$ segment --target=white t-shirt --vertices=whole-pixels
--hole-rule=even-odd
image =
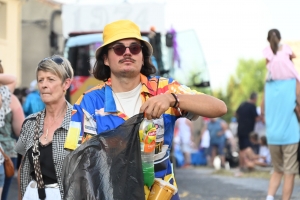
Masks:
[[[178,124],[178,134],[181,140],[181,143],[190,145],[192,141],[191,140],[191,127],[187,124],[187,120],[189,119],[184,118],[180,118],[176,121]]]
[[[114,93],[113,91],[113,96],[116,104],[117,110],[122,112],[126,114],[129,118],[139,113],[141,105],[142,105],[142,100],[140,96],[142,86],[141,83],[137,86],[137,87],[130,91],[126,92]]]
[[[270,152],[267,146],[260,146],[259,151],[259,155],[262,156],[266,157],[266,159],[265,163],[269,165],[271,164],[271,157]],[[261,157],[259,161],[261,162],[265,162],[264,161]]]
[[[234,137],[232,132],[228,129],[225,131],[225,135],[226,139],[229,139]]]
[[[205,130],[201,139],[200,148],[209,148],[210,144],[210,135],[208,130]]]

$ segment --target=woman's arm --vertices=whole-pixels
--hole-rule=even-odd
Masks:
[[[12,94],[14,90],[16,85],[16,77],[12,75],[8,74],[0,74],[0,85],[4,85],[8,86],[9,89]]]
[[[292,53],[290,56],[291,61],[292,59],[296,58],[296,55],[292,52]]]
[[[12,126],[14,134],[18,137],[20,136],[20,135],[22,124],[25,119],[24,113],[22,107],[22,106],[19,101],[17,97],[16,96],[12,94],[11,98],[11,102],[10,106],[12,111]]]

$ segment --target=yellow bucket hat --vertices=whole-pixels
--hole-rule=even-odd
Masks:
[[[134,38],[143,41],[144,43],[147,47],[150,53],[151,56],[153,52],[153,49],[150,43],[145,40],[142,39],[140,30],[138,26],[133,22],[129,20],[119,20],[108,24],[104,27],[103,34],[103,43],[96,51],[96,59],[101,52],[103,48],[107,45],[119,40],[129,38]]]

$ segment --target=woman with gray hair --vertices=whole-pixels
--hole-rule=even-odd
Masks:
[[[69,61],[61,56],[56,55],[44,59],[37,65],[36,76],[42,101],[45,103],[45,109],[40,112],[28,116],[25,120],[22,126],[21,134],[15,149],[19,154],[23,155],[22,163],[19,169],[19,180],[20,188],[19,199],[27,200],[28,199],[63,199],[63,190],[62,186],[61,173],[64,159],[68,152],[64,148],[64,144],[69,127],[71,115],[72,107],[65,99],[65,94],[71,83],[73,78],[73,70]]]

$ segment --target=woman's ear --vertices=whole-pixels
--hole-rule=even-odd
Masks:
[[[103,57],[103,63],[107,66],[109,66],[109,63],[107,54],[104,54]]]
[[[72,82],[72,79],[68,78],[64,81],[63,86],[64,90],[66,91],[70,86]]]

